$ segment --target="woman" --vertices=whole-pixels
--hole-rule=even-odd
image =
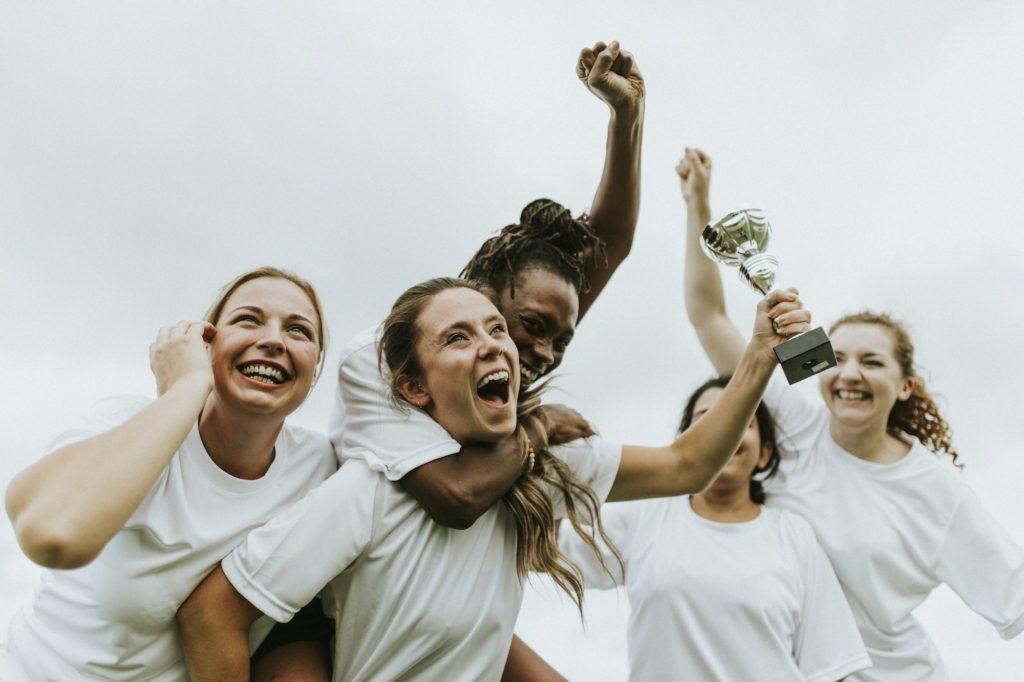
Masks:
[[[935,646],[911,612],[939,585],[946,582],[971,608],[991,622],[1005,639],[1024,632],[1024,553],[985,511],[974,493],[934,456],[947,453],[956,462],[947,426],[914,366],[913,347],[904,327],[887,315],[867,312],[841,317],[828,331],[839,365],[820,374],[819,389],[825,405],[812,404],[777,380],[769,385],[764,398],[780,431],[782,460],[779,475],[769,488],[769,503],[798,512],[811,523],[841,582],[874,666],[854,677],[863,680],[945,679],[944,667]],[[698,252],[700,232],[711,216],[707,198],[711,161],[699,150],[689,149],[677,168],[688,207],[686,278],[686,309],[706,352],[718,372],[731,372],[743,347],[742,336],[726,314],[718,269]],[[777,318],[784,324],[789,312]]]
[[[796,514],[764,507],[763,482],[771,478],[779,466],[779,455],[768,410],[760,404],[735,453],[707,490],[688,497],[674,497],[606,507],[601,513],[608,534],[621,551],[626,573],[606,572],[574,533],[562,533],[559,546],[581,567],[587,587],[610,588],[625,584],[631,607],[628,632],[630,677],[635,680],[677,679],[690,680],[839,680],[871,664],[835,576],[809,525]],[[721,377],[706,382],[690,396],[679,429],[684,432],[719,400],[729,378]]]
[[[435,420],[461,445],[509,438],[523,418],[535,432],[528,454],[518,456],[523,475],[505,504],[491,508],[467,530],[451,530],[434,523],[409,494],[358,458],[345,463],[334,476],[281,516],[251,534],[194,593],[178,612],[192,679],[233,679],[246,673],[246,631],[261,612],[284,622],[326,584],[325,601],[336,617],[334,679],[498,679],[502,673],[522,595],[521,577],[526,570],[544,570],[579,602],[581,587],[573,565],[557,549],[555,518],[566,517],[592,544],[601,532],[595,510],[601,499],[632,499],[697,491],[707,485],[736,448],[776,361],[771,348],[782,340],[770,325],[768,300],[759,305],[755,334],[732,381],[707,416],[668,447],[614,446],[594,438],[549,448],[542,423],[532,418],[531,405],[524,403],[517,418],[520,373],[517,350],[487,289],[470,281],[439,278],[414,287],[400,297],[384,325],[381,346],[396,397]],[[792,325],[794,332],[807,328],[803,322]]]
[[[461,275],[487,283],[500,294],[500,307],[519,352],[525,387],[554,370],[561,362],[577,326],[630,251],[639,209],[640,159],[644,106],[644,82],[632,56],[613,41],[581,50],[576,74],[592,93],[608,105],[611,112],[603,172],[589,215],[574,218],[568,209],[549,199],[534,200],[522,210],[518,224],[509,225],[482,245],[464,269]],[[377,326],[355,337],[342,351],[338,370],[339,388],[329,431],[339,459],[359,458],[406,488],[438,524],[465,529],[500,500],[519,476],[519,442],[511,437],[492,443],[461,446],[424,414],[397,415],[387,408],[389,390],[381,380],[377,362]],[[563,413],[561,422],[572,421]]]
[[[46,456],[16,476],[6,492],[6,507],[21,546],[31,560],[55,571],[47,571],[29,609],[10,626],[7,679],[187,679],[174,618],[177,608],[208,573],[246,535],[328,477],[335,470],[333,451],[325,437],[285,423],[285,418],[306,399],[322,364],[327,336],[320,303],[312,284],[277,268],[260,268],[239,276],[222,290],[203,321],[163,327],[149,350],[159,398],[115,398],[104,401],[85,422],[60,434],[50,445]],[[256,640],[269,629],[269,621],[253,633]]]

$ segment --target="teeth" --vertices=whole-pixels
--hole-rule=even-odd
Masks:
[[[524,365],[521,368],[521,373],[522,377],[526,382],[528,384],[532,383],[538,378],[538,374],[528,367]]]
[[[252,363],[242,367],[241,370],[244,375],[250,378],[263,381],[265,383],[283,383],[285,379],[284,374],[281,370],[264,364],[256,363]]]
[[[836,392],[840,398],[846,400],[858,400],[865,399],[869,396],[866,393],[858,391],[843,390],[841,389]]]
[[[483,377],[478,384],[478,388],[481,388],[494,381],[508,381],[509,377],[509,374],[507,370],[499,370]]]

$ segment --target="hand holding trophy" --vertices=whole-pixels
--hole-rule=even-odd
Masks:
[[[760,294],[767,295],[774,287],[778,261],[775,257],[765,253],[771,232],[771,227],[763,212],[758,209],[745,209],[730,213],[715,223],[707,225],[702,233],[701,246],[707,256],[718,263],[739,268],[740,279]],[[774,351],[790,384],[796,383],[837,364],[829,339],[820,326],[775,346]]]

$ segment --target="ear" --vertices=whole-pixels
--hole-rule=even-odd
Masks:
[[[395,382],[395,388],[399,395],[412,405],[421,408],[425,408],[430,404],[431,398],[427,389],[419,380],[407,375],[400,375]]]
[[[897,399],[900,401],[905,401],[911,396],[916,386],[916,382],[915,378],[911,377],[904,380],[903,385],[898,393]]]
[[[773,449],[771,443],[766,443],[761,446],[760,455],[755,470],[759,472],[765,470],[771,460],[773,453]]]

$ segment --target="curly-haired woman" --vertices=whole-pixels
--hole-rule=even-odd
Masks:
[[[935,456],[944,453],[957,462],[948,427],[915,367],[914,348],[903,325],[886,314],[863,312],[842,317],[831,325],[829,333],[838,365],[821,373],[819,386],[823,404],[812,403],[777,379],[770,383],[764,398],[780,432],[781,467],[768,489],[768,503],[798,512],[812,524],[840,580],[874,666],[853,677],[863,680],[934,680],[946,677],[937,649],[912,613],[939,584],[948,584],[968,606],[991,622],[1006,640],[1024,632],[1024,552],[983,508],[970,488]],[[718,268],[699,252],[700,234],[710,218],[708,189],[711,161],[703,152],[689,148],[677,168],[688,210],[685,300],[689,317],[711,362],[719,372],[730,372],[744,346],[743,337],[726,313]],[[791,314],[779,306],[778,323],[785,324]],[[795,290],[790,305],[799,304]]]

